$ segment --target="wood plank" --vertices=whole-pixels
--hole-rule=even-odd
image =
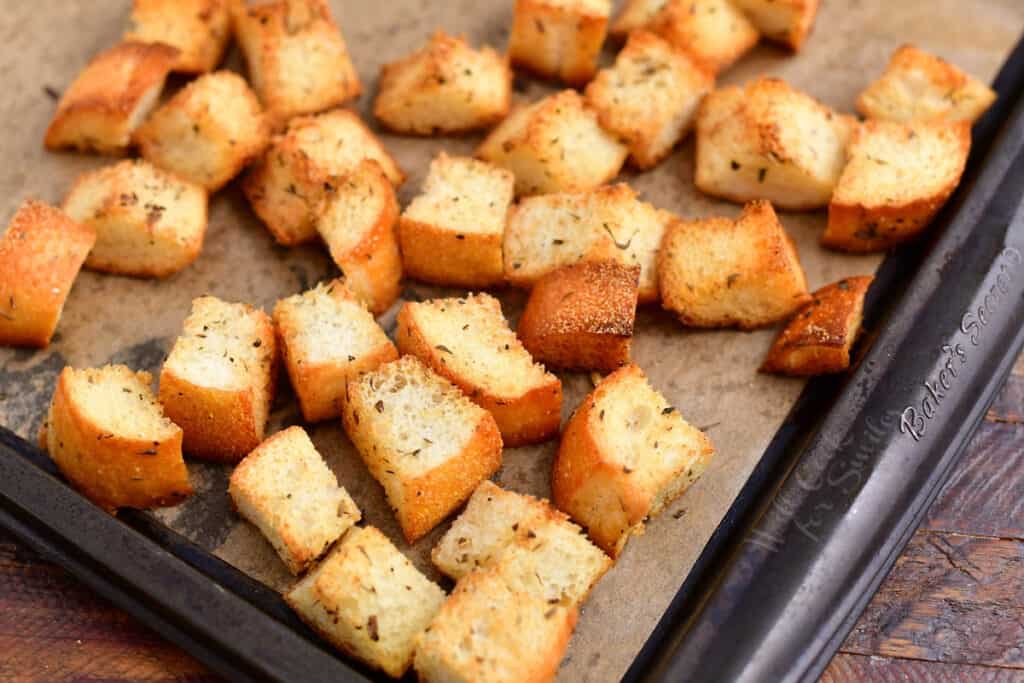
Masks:
[[[1024,376],[1024,352],[1018,358],[1013,369],[1013,374],[1017,375]]]
[[[843,646],[841,651],[854,654],[890,656],[940,662],[997,666],[1024,670],[1024,543],[1016,540],[983,538],[931,532],[920,532],[915,535]]]
[[[986,420],[1009,424],[1024,425],[1024,376],[1014,374],[1010,376],[999,395],[993,403],[986,416]]]
[[[1020,683],[1024,680],[1024,671],[991,667],[849,654],[840,653],[834,658],[821,678],[819,683],[849,683],[853,681],[870,681],[874,683]]]

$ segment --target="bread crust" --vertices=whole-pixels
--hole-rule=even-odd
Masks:
[[[409,277],[427,282],[470,288],[487,288],[503,284],[504,276],[501,256],[502,234],[457,233],[427,222],[415,220],[403,215],[398,222],[404,268]]]
[[[756,45],[760,37],[757,30],[740,10],[732,5],[730,0],[669,0],[658,12],[645,27],[687,53],[713,75],[732,65]]]
[[[788,47],[794,52],[798,52],[811,30],[818,10],[819,0],[732,0],[748,17],[765,38]]]
[[[228,3],[235,0],[133,0],[132,28],[125,32],[124,40],[151,43],[163,43],[179,49],[180,53],[172,67],[175,72],[193,74],[205,73],[213,70],[220,63],[231,37],[231,24]]]
[[[508,51],[512,63],[545,78],[562,81],[573,86],[582,86],[592,78],[597,69],[597,59],[607,31],[611,3],[605,3],[604,12],[597,12],[581,3],[576,7],[557,6],[543,0],[516,0]]]

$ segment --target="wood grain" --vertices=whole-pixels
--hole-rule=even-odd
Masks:
[[[869,681],[873,683],[1003,683],[1019,683],[1024,680],[1024,673],[1014,670],[983,666],[943,663],[840,653],[832,661],[821,679],[821,683],[850,683],[856,681]]]
[[[1008,424],[1024,424],[1024,376],[1013,374],[1008,379],[1001,394],[992,404],[986,418],[990,421]]]

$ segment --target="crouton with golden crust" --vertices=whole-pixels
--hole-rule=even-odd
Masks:
[[[729,0],[669,0],[644,28],[660,36],[675,47],[691,56],[693,60],[711,73],[716,74],[730,66],[755,46],[760,38],[758,31],[743,13]]]
[[[45,146],[52,150],[68,148],[114,155],[123,153],[130,145],[132,133],[143,121],[157,103],[166,78],[179,54],[178,49],[159,43],[124,42],[97,55],[85,68],[63,94],[45,136]]]
[[[597,60],[606,35],[611,6],[610,0],[516,0],[508,51],[513,64],[527,69],[543,77],[562,81],[572,86],[581,86],[592,78],[597,69]]]
[[[786,45],[794,51],[799,51],[813,25],[819,4],[819,0],[731,0],[745,14],[765,38]]]
[[[859,127],[848,149],[848,160],[830,202],[828,223],[821,240],[824,246],[841,250],[859,252],[882,251],[915,237],[925,229],[959,184],[970,149],[971,139],[970,125],[967,121],[949,122],[940,120],[903,123],[869,120]]]
[[[81,267],[96,240],[95,230],[71,219],[60,210],[38,201],[28,200],[20,206],[0,240],[0,345],[47,347],[58,324],[64,304]]]
[[[864,298],[874,277],[860,276],[847,278],[826,286],[813,293],[811,302],[798,312],[781,332],[771,348],[761,368],[762,372],[776,373],[797,376],[811,376],[845,371],[851,364],[850,352],[860,330],[863,314]]]
[[[668,0],[627,0],[610,27],[609,34],[617,38],[624,39],[635,30],[645,29],[663,7],[667,4]]]
[[[212,71],[221,62],[231,36],[231,23],[229,3],[236,0],[133,0],[133,8],[130,20],[132,24],[123,38],[127,41],[135,41],[145,43],[163,43],[177,48],[180,52],[172,67],[175,72],[198,74]]]

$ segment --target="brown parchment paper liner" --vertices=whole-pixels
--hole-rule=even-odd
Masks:
[[[760,375],[755,372],[776,331],[688,331],[654,306],[639,311],[633,357],[688,421],[705,429],[719,452],[701,481],[637,536],[585,605],[559,678],[565,681],[616,681],[631,663],[802,388],[802,381]],[[336,272],[324,249],[314,246],[288,250],[276,246],[233,184],[212,199],[205,250],[195,265],[164,281],[147,281],[83,272],[69,297],[55,342],[46,352],[0,349],[0,422],[33,439],[60,368],[118,362],[157,373],[194,297],[208,293],[270,309],[278,298],[300,291]],[[719,79],[723,83],[742,82],[764,72],[782,77],[841,111],[851,111],[857,93],[881,72],[892,50],[907,42],[938,53],[987,81],[992,77],[1024,24],[1024,4],[1017,0],[824,0],[813,34],[797,57],[771,46],[761,46]],[[110,161],[83,155],[45,153],[42,136],[55,105],[53,94],[63,90],[92,55],[117,41],[127,22],[129,0],[39,0],[6,3],[0,17],[0,121],[0,219],[5,223],[26,196],[59,204],[76,174]],[[511,18],[512,0],[439,2],[333,0],[332,4],[367,90],[357,106],[368,117],[380,65],[419,47],[437,27],[504,49]],[[189,461],[197,495],[179,507],[154,513],[163,521],[251,575],[281,590],[293,581],[265,540],[232,513],[225,486],[231,469]],[[364,512],[366,521],[383,529],[428,575],[437,578],[428,554],[447,524],[411,547],[403,542],[380,488],[371,478],[336,422],[310,428],[313,440]],[[692,139],[663,164],[647,174],[622,174],[647,200],[687,217],[738,214],[738,207],[701,196],[694,188]],[[816,244],[826,216],[821,212],[781,215],[796,243],[812,289],[845,276],[873,272],[880,256],[855,257],[826,252]],[[442,148],[452,154],[471,153],[479,137],[416,139],[384,135],[382,139],[410,177],[399,193],[404,206],[419,189],[431,157]],[[506,451],[498,482],[515,490],[548,497],[550,467],[557,442]],[[301,421],[286,379],[272,416],[272,431]],[[564,374],[565,418],[593,386],[586,374]],[[551,90],[551,86],[518,77],[517,98],[534,99]],[[515,322],[525,297],[520,292],[501,293],[506,314]],[[408,282],[405,295],[424,299],[443,291]],[[242,63],[233,48],[227,67],[238,70]],[[381,318],[387,329],[393,328],[395,309]]]

